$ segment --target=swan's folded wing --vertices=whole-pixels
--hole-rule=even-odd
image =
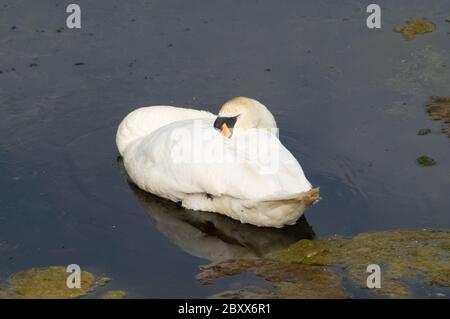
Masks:
[[[289,151],[283,146],[275,135],[260,136],[252,132],[232,139],[225,138],[213,128],[212,120],[188,120],[169,124],[157,130],[148,136],[131,145],[124,158],[124,162],[128,172],[135,183],[141,188],[148,191],[173,200],[182,198],[183,194],[202,193],[207,193],[213,196],[220,196],[224,195],[240,199],[264,200],[268,198],[275,199],[279,197],[291,196],[311,190],[311,185],[304,175],[300,165]]]

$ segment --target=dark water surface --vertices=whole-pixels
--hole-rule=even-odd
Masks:
[[[440,124],[429,119],[424,109],[430,95],[450,96],[450,24],[444,20],[450,16],[450,2],[446,0],[377,1],[382,7],[382,29],[374,31],[365,26],[367,1],[224,1],[76,1],[82,8],[82,30],[65,29],[65,1],[10,1],[0,0],[0,281],[15,272],[29,268],[77,263],[84,269],[114,278],[108,288],[124,289],[132,297],[205,297],[226,289],[235,289],[258,280],[251,275],[222,280],[211,286],[202,286],[196,279],[200,266],[226,258],[253,257],[284,247],[302,238],[321,238],[335,234],[348,236],[367,231],[413,228],[449,229],[450,225],[450,140],[439,132]],[[323,200],[307,211],[299,225],[280,230],[260,229],[211,214],[185,211],[170,203],[143,193],[129,185],[120,163],[114,140],[117,125],[126,114],[138,106],[165,104],[217,111],[222,102],[237,95],[253,97],[267,105],[276,117],[283,142],[299,160],[312,184],[321,187]],[[391,29],[414,16],[425,16],[438,26],[435,32],[406,41]],[[428,168],[419,167],[414,160],[424,153],[437,160],[438,165]],[[415,134],[422,128],[432,128],[433,134],[421,138]]]

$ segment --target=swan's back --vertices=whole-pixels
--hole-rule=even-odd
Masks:
[[[151,106],[149,107],[142,107],[137,109],[130,113],[123,119],[118,128],[116,136],[116,143],[120,154],[123,156],[125,150],[131,143],[137,139],[148,135],[159,128],[174,122],[190,119],[203,118],[214,118],[213,114],[209,112],[183,108],[168,106]]]

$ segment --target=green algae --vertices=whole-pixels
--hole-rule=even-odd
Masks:
[[[265,289],[249,287],[244,289],[228,291],[223,292],[213,296],[213,298],[300,298],[304,299],[331,298],[335,299],[348,297],[342,287],[341,280],[335,273],[326,267],[318,266],[304,265],[265,259],[254,260],[233,260],[222,262],[206,268],[196,278],[203,284],[210,284],[219,278],[226,276],[231,276],[246,272],[252,272],[257,276],[273,285],[273,289]]]
[[[431,133],[431,130],[429,129],[420,129],[417,134],[417,135],[422,136],[427,135]]]
[[[15,299],[65,299],[78,298],[95,292],[96,289],[104,286],[112,280],[107,277],[101,277],[98,279],[91,273],[86,271],[82,271],[80,281],[81,285],[80,288],[67,288],[67,279],[70,274],[66,271],[66,267],[60,266],[51,266],[46,268],[34,268],[13,274],[4,285],[4,289],[0,291],[0,299],[8,298]]]
[[[224,291],[213,295],[208,298],[215,299],[278,299],[277,294],[270,290],[266,289],[260,289],[256,287],[248,287],[244,289],[232,290]]]
[[[88,294],[93,288],[95,284],[95,279],[94,275],[88,272],[84,271],[81,272],[81,287],[71,289],[67,287],[66,282],[68,274],[65,267],[59,266],[54,266],[41,269],[34,268],[29,270],[17,273],[10,278],[8,282],[10,293],[9,295],[13,298],[26,299],[60,299],[77,298]]]
[[[411,293],[406,282],[414,281],[426,285],[436,285],[450,288],[450,252],[448,248],[450,237],[450,232],[420,230],[418,231],[407,231],[368,233],[358,235],[351,239],[336,237],[316,241],[303,240],[282,251],[271,254],[269,258],[284,262],[297,263],[311,265],[338,266],[343,268],[349,280],[361,287],[365,286],[367,277],[366,268],[369,264],[379,264],[382,270],[382,289],[375,289],[375,292],[391,297],[398,298],[409,297]]]
[[[426,155],[422,155],[416,159],[416,162],[421,166],[425,167],[432,166],[436,165],[436,161],[433,159]]]
[[[259,260],[232,260],[223,262],[204,268],[197,278],[202,284],[209,284],[225,276],[233,276],[247,272],[252,272],[267,283],[271,284],[274,289],[263,289],[259,287],[246,287],[242,289],[225,291],[211,297],[215,298],[348,298],[352,295],[342,287],[344,282],[354,288],[366,289],[367,271],[368,264],[378,264],[381,268],[381,288],[369,290],[369,294],[379,295],[392,298],[406,298],[415,297],[410,286],[415,285],[414,293],[418,293],[418,289],[427,290],[429,286],[450,287],[450,231],[410,230],[369,233],[362,233],[352,238],[332,237],[320,240],[301,240],[286,249],[271,253]]]
[[[445,241],[441,244],[441,248],[445,250],[450,250],[450,240],[446,241]]]
[[[111,278],[107,277],[100,277],[102,278],[98,279],[97,283],[99,286],[103,286],[107,284],[111,281]]]
[[[426,106],[426,110],[431,119],[438,121],[443,121],[442,132],[450,138],[450,97],[442,97],[434,96],[430,98],[430,102]]]
[[[102,299],[123,299],[126,297],[126,293],[124,291],[118,290],[110,290],[112,291],[107,291],[102,297]]]
[[[425,18],[412,18],[414,19],[407,20],[404,26],[399,26],[393,29],[396,32],[401,33],[406,40],[410,40],[414,39],[417,35],[421,35],[432,32],[436,30],[436,26],[433,22],[429,21]]]

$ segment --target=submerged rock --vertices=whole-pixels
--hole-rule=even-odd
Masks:
[[[450,97],[439,97],[435,96],[430,98],[430,102],[426,105],[426,110],[432,120],[442,120],[444,123],[442,128],[442,132],[450,137]]]
[[[413,19],[407,20],[405,25],[394,28],[394,31],[402,34],[406,40],[410,40],[414,39],[416,35],[420,35],[433,32],[436,28],[436,26],[433,22],[429,21],[425,18],[415,18]]]
[[[429,167],[427,166],[432,166],[436,165],[436,161],[433,159],[425,155],[422,155],[416,159],[416,161],[420,166]]]

